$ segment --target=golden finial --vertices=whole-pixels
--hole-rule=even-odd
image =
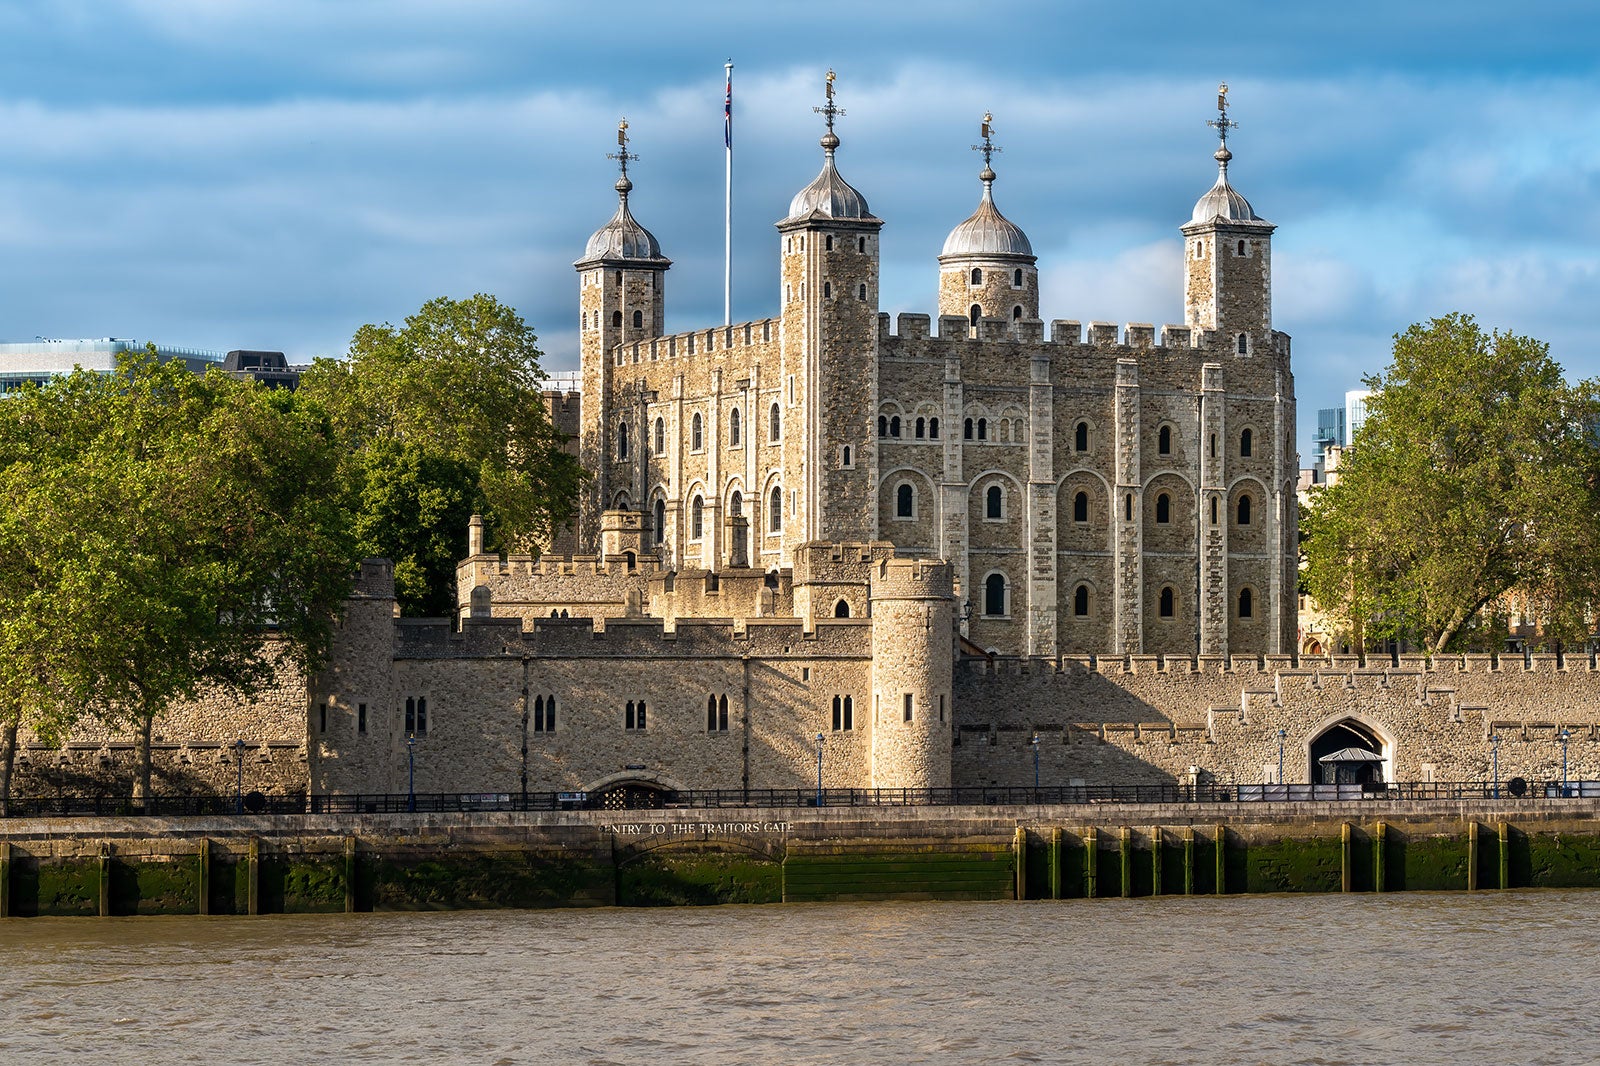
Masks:
[[[619,186],[626,183],[631,190],[631,185],[627,178],[627,169],[629,161],[636,161],[639,157],[635,154],[629,152],[627,147],[629,139],[627,131],[629,127],[628,122],[624,116],[619,122],[617,129],[617,138],[618,152],[608,154],[607,158],[619,161],[621,175],[619,182]]]
[[[993,144],[993,117],[991,112],[986,111],[980,126],[982,143],[970,146],[972,150],[982,152],[984,160],[984,169],[979,178],[986,182],[991,182],[995,179],[990,165],[992,154],[1000,152],[1001,148]]]
[[[830,68],[826,73],[825,82],[826,103],[821,107],[814,107],[813,111],[824,116],[828,131],[828,136],[832,138],[834,120],[836,116],[845,115],[845,110],[834,105],[834,83],[836,76],[834,71]]]

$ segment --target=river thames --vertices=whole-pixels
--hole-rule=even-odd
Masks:
[[[0,920],[0,1063],[264,1063],[723,1064],[1205,1063],[1408,1064],[1595,1062],[1600,1059],[1600,925],[1595,892],[1530,891],[1505,893],[1197,898],[1011,903],[886,903],[666,909],[188,918]]]

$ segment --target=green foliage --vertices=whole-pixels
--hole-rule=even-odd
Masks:
[[[311,403],[215,372],[197,376],[176,362],[159,365],[151,352],[122,361],[117,376],[78,372],[0,403],[0,682],[6,683],[8,713],[47,735],[58,734],[86,712],[114,727],[136,726],[140,769],[135,795],[149,791],[149,725],[169,703],[214,685],[249,693],[271,676],[279,655],[315,670],[327,653],[336,609],[348,593],[358,555],[337,477],[337,442],[326,417]],[[269,629],[283,639],[263,641]]]
[[[1584,615],[1600,587],[1600,457],[1594,434],[1600,411],[1594,382],[1568,386],[1544,342],[1508,333],[1485,334],[1471,317],[1454,313],[1396,336],[1392,366],[1369,381],[1368,419],[1345,456],[1336,483],[1317,492],[1304,514],[1305,585],[1323,607],[1358,634],[1407,639],[1436,653],[1462,646],[1475,631],[1489,631],[1479,612],[1510,592],[1534,604],[1549,639],[1582,639],[1588,630]]]
[[[404,613],[450,614],[455,603],[454,566],[465,553],[466,522],[472,513],[484,514],[501,547],[522,548],[545,543],[574,510],[581,471],[545,411],[536,337],[514,310],[481,293],[464,300],[434,299],[402,325],[363,325],[352,338],[348,361],[320,360],[303,378],[299,391],[329,409],[347,448],[344,472],[364,552],[394,560],[400,601]]]

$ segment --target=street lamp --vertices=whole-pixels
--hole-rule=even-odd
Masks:
[[[242,772],[245,743],[242,739],[236,739],[233,746],[236,757],[236,814],[242,814],[244,809],[242,795]]]
[[[823,780],[822,776],[823,770],[824,735],[820,732],[816,733],[817,754],[817,778],[816,805],[819,809],[823,804]]]
[[[1562,745],[1562,774],[1561,797],[1569,796],[1568,783],[1568,744],[1571,734],[1567,728],[1563,727],[1558,735]]]
[[[408,732],[407,738],[408,756],[408,812],[416,811],[414,784],[414,758],[416,738],[414,732]]]
[[[1493,768],[1493,798],[1499,799],[1499,780],[1498,757],[1501,741],[1501,737],[1496,733],[1491,733],[1489,737],[1492,746]]]
[[[1031,737],[1029,742],[1032,749],[1034,777],[1034,802],[1038,803],[1038,793],[1040,780],[1039,767],[1039,751],[1040,739],[1036,732]]]
[[[1277,732],[1279,743],[1278,778],[1277,784],[1281,785],[1285,785],[1284,776],[1284,750],[1287,733],[1285,727],[1280,727]]]

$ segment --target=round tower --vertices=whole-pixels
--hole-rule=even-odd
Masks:
[[[952,687],[956,630],[951,565],[923,559],[886,558],[875,564],[871,585],[873,713],[871,724],[871,766],[872,788],[943,788],[950,787],[953,725]]]
[[[1009,321],[1031,320],[1039,317],[1037,260],[1023,231],[999,212],[992,197],[996,175],[991,165],[992,154],[1001,150],[993,144],[992,115],[986,113],[981,127],[982,143],[971,147],[984,155],[984,167],[979,176],[984,189],[976,212],[949,233],[940,256],[939,315],[963,315],[975,326],[979,318],[1000,318]]]
[[[1197,202],[1190,221],[1180,228],[1185,237],[1185,321],[1190,327],[1218,332],[1232,355],[1246,357],[1273,352],[1271,313],[1271,236],[1276,227],[1256,214],[1247,199],[1229,184],[1228,166],[1233,156],[1227,145],[1228,130],[1238,127],[1227,115],[1227,87],[1224,82],[1218,92],[1218,118],[1207,122],[1218,130],[1220,145],[1214,155],[1219,167],[1215,184]]]
[[[618,345],[660,336],[664,331],[664,276],[672,262],[662,255],[658,240],[632,217],[628,197],[633,188],[627,165],[638,157],[629,151],[628,123],[623,119],[617,129],[618,151],[609,157],[618,161],[620,173],[615,187],[620,202],[613,217],[590,237],[583,257],[574,263],[580,281],[580,351],[582,375],[580,458],[583,468],[594,473],[580,500],[578,550],[588,553],[597,552],[600,529],[599,514],[609,506],[619,479],[625,484],[630,468],[626,439],[639,440],[640,427],[631,423],[636,412],[618,409],[613,397],[612,354]]]

